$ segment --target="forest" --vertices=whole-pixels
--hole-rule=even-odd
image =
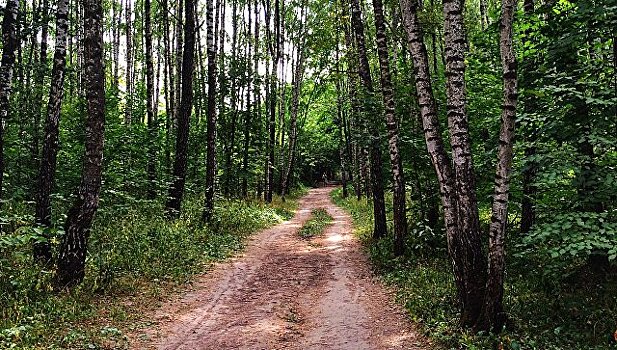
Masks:
[[[344,349],[440,349],[617,349],[617,0],[96,0],[2,0],[0,76],[0,349],[236,349],[241,348]],[[172,298],[188,298],[197,289],[210,309],[192,299],[193,312],[175,306]],[[248,312],[242,331],[226,312]],[[400,341],[380,344],[373,335],[383,331]],[[197,310],[208,316],[195,316],[191,328],[179,320]],[[256,310],[271,301],[273,318],[252,309]],[[347,310],[340,315],[328,311],[332,304]],[[331,295],[354,295],[343,304]],[[272,335],[260,328],[266,323],[276,330]],[[379,279],[377,288],[367,277]]]

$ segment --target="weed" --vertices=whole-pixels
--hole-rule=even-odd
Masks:
[[[306,221],[302,228],[298,231],[298,235],[303,238],[308,239],[319,235],[323,233],[326,227],[332,224],[334,218],[328,214],[328,212],[323,208],[312,209],[310,220]]]

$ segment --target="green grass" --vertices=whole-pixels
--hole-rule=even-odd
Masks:
[[[326,227],[332,224],[334,219],[328,213],[324,208],[318,208],[312,210],[310,219],[309,218],[298,232],[299,236],[306,239],[314,237],[319,235],[323,233]]]
[[[164,220],[162,202],[139,201],[112,207],[103,205],[96,218],[90,237],[85,281],[70,293],[56,293],[52,289],[53,268],[43,269],[32,262],[31,245],[27,234],[29,227],[25,225],[14,233],[0,237],[0,348],[30,349],[101,348],[130,348],[124,335],[141,321],[142,311],[152,309],[169,293],[191,281],[193,276],[210,268],[213,262],[225,259],[244,247],[245,239],[252,233],[290,218],[296,208],[296,198],[303,193],[299,191],[283,202],[277,197],[270,206],[258,201],[219,200],[215,209],[215,221],[209,226],[200,225],[202,198],[187,198],[183,204],[183,212],[180,220],[170,221]],[[56,249],[60,238],[57,233],[52,240]]]
[[[584,268],[562,276],[547,275],[541,262],[515,257],[515,242],[509,242],[508,261],[504,303],[511,322],[510,327],[499,334],[483,335],[472,334],[458,326],[455,288],[450,266],[445,249],[445,236],[439,233],[433,234],[409,217],[410,233],[406,243],[407,251],[403,258],[394,258],[392,254],[392,238],[388,237],[378,242],[371,241],[372,213],[370,205],[364,200],[358,201],[354,198],[342,199],[340,191],[336,191],[333,195],[335,202],[347,210],[352,216],[356,233],[362,240],[377,272],[386,283],[395,287],[397,301],[404,305],[410,317],[421,325],[422,330],[440,346],[447,349],[511,349],[566,350],[617,349],[617,342],[613,337],[617,327],[617,282],[615,276],[598,275]],[[434,241],[437,236],[440,242]]]

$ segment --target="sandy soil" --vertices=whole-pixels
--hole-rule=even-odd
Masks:
[[[300,200],[300,207],[292,219],[254,235],[243,255],[221,264],[198,280],[190,291],[168,302],[157,311],[152,327],[136,338],[134,347],[144,349],[411,349],[429,349],[429,343],[418,334],[401,309],[391,302],[392,296],[374,277],[359,244],[351,233],[351,221],[346,213],[331,202],[329,195],[332,188],[313,189]],[[310,216],[311,209],[326,208],[335,220],[322,236],[307,240],[299,237],[296,232]]]

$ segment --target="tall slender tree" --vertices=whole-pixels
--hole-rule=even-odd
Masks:
[[[147,171],[149,183],[148,190],[148,197],[153,200],[156,195],[156,144],[157,132],[156,109],[154,105],[154,78],[153,55],[152,32],[152,27],[151,0],[144,0],[145,53],[146,73],[146,103],[148,135],[148,150]]]
[[[386,127],[388,134],[388,140],[390,160],[393,179],[393,217],[395,242],[394,251],[396,255],[402,255],[404,251],[404,239],[407,234],[406,203],[405,184],[402,162],[399,150],[399,137],[398,122],[395,112],[395,99],[390,68],[388,42],[385,23],[383,4],[381,0],[373,0],[373,5],[375,18],[377,49],[380,67],[382,93],[385,110]]]
[[[428,54],[423,39],[423,32],[417,13],[419,4],[412,0],[401,0],[401,6],[405,28],[407,33],[409,47],[413,61],[416,90],[423,126],[426,145],[438,179],[443,208],[448,246],[448,252],[452,263],[459,301],[462,312],[461,320],[464,325],[473,325],[476,319],[482,304],[485,271],[480,271],[479,276],[473,274],[485,265],[481,262],[471,260],[475,257],[469,255],[467,247],[469,243],[461,231],[458,220],[459,215],[456,188],[454,182],[454,172],[441,135],[441,129],[437,113],[436,103],[431,82]],[[476,277],[482,278],[480,282],[468,283]]]
[[[184,7],[185,18],[184,31],[184,43],[182,63],[182,87],[180,109],[177,118],[176,154],[174,163],[172,184],[169,188],[168,200],[166,206],[167,215],[172,218],[177,218],[180,213],[181,203],[184,193],[186,177],[188,150],[188,142],[190,119],[193,106],[193,78],[194,64],[195,42],[195,27],[194,4],[193,0],[184,0]]]
[[[383,183],[382,166],[379,131],[375,117],[376,111],[374,97],[374,91],[366,47],[364,32],[364,27],[359,0],[352,0],[351,6],[352,6],[351,18],[353,31],[355,36],[358,58],[358,71],[366,96],[365,108],[364,113],[365,118],[370,118],[364,122],[370,134],[370,174],[374,221],[373,238],[381,238],[385,236],[387,232]]]
[[[503,308],[503,289],[505,266],[505,235],[508,218],[508,204],[510,175],[513,158],[513,147],[517,99],[517,64],[513,46],[513,22],[516,9],[516,0],[502,0],[502,4],[500,28],[500,48],[503,83],[503,101],[501,117],[501,127],[499,139],[498,159],[495,177],[491,222],[489,232],[488,267],[488,274],[483,308],[476,329],[500,331],[506,320]]]
[[[19,39],[17,35],[17,22],[19,7],[19,0],[8,0],[4,10],[4,15],[2,25],[2,39],[3,43],[2,56],[0,63],[0,198],[2,198],[3,175],[5,170],[4,143],[4,130],[9,114],[13,77],[14,67],[16,57],[15,52],[19,44]]]
[[[213,26],[213,0],[207,0],[207,12],[206,16],[207,34],[207,75],[208,83],[207,116],[207,120],[206,181],[205,208],[203,214],[203,220],[208,223],[211,219],[213,214],[216,167],[215,159],[216,147],[216,48],[214,43],[215,37]]]
[[[68,34],[68,20],[69,0],[59,0],[57,4],[55,49],[51,80],[44,139],[39,171],[38,184],[38,190],[36,202],[36,223],[45,227],[51,227],[51,205],[50,196],[53,189],[57,162],[60,114],[64,93],[64,86],[66,58],[66,50]],[[48,242],[42,242],[34,245],[34,259],[48,263],[52,261],[51,250]]]
[[[281,183],[281,195],[284,200],[290,185],[294,165],[298,130],[297,125],[297,121],[299,106],[299,100],[302,87],[302,82],[304,74],[304,63],[306,56],[305,40],[306,34],[304,31],[300,34],[301,36],[299,46],[297,49],[297,56],[293,81],[291,110],[290,121],[290,130],[287,161],[287,165],[284,174],[283,180]],[[301,19],[305,20],[305,14],[303,9]]]
[[[56,285],[62,288],[75,286],[83,280],[88,241],[91,225],[98,207],[101,183],[105,113],[105,75],[103,63],[104,54],[103,41],[103,8],[101,0],[83,0],[84,14],[83,18],[84,38],[84,52],[85,88],[88,114],[85,130],[85,151],[83,163],[82,174],[77,197],[68,213],[65,225],[65,235],[61,243],[56,274]]]
[[[125,124],[130,125],[132,121],[133,97],[133,84],[134,78],[133,55],[133,47],[132,10],[131,5],[132,1],[126,0],[125,19],[125,28],[126,50],[125,54],[126,60],[126,75],[125,108]]]

